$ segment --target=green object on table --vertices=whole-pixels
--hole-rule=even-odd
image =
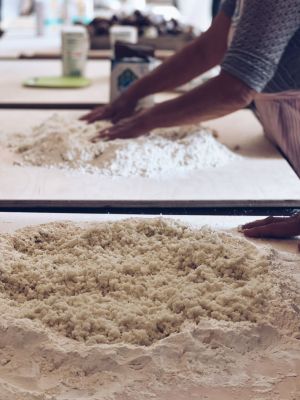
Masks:
[[[29,79],[22,84],[26,87],[39,88],[55,88],[68,89],[75,88],[73,89],[79,88],[83,88],[90,85],[91,81],[89,79],[82,77],[35,77]]]

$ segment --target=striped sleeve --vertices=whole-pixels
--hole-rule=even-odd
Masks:
[[[300,0],[253,0],[244,2],[244,7],[231,45],[227,52],[222,64],[222,68],[236,77],[258,92],[262,91],[273,77],[275,73],[286,48],[300,26]]]

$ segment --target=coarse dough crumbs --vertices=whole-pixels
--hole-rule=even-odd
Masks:
[[[30,318],[62,335],[88,344],[103,343],[129,343],[139,345],[149,345],[174,333],[178,333],[187,323],[196,324],[206,318],[222,321],[257,323],[268,320],[270,308],[275,308],[282,302],[275,279],[270,272],[270,262],[265,254],[245,240],[205,228],[197,229],[166,219],[129,219],[129,220],[80,226],[70,222],[54,223],[25,228],[14,233],[0,235],[0,308],[2,315],[7,314],[16,318]]]
[[[52,167],[81,170],[83,172],[97,173],[106,176],[126,177],[137,176],[152,178],[158,178],[170,175],[181,174],[204,169],[221,167],[239,158],[239,157],[216,140],[211,130],[195,125],[182,128],[177,127],[173,128],[155,130],[149,135],[135,139],[91,142],[92,138],[96,136],[98,132],[111,125],[107,121],[101,121],[90,125],[78,120],[57,115],[54,115],[31,131],[29,135],[21,134],[14,135],[7,138],[11,150],[21,157],[20,164],[25,165]]]

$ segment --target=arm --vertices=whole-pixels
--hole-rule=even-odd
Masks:
[[[253,0],[244,2],[243,12],[235,34],[233,42],[228,51],[222,64],[222,73],[216,78],[177,99],[157,105],[151,110],[138,115],[117,125],[104,133],[105,137],[113,139],[119,137],[123,138],[137,136],[146,133],[155,128],[195,123],[222,116],[244,107],[253,100],[257,92],[262,91],[274,74],[286,47],[294,34],[300,26],[299,0]],[[224,18],[228,18],[223,10]]]
[[[169,59],[149,74],[135,83],[114,102],[106,107],[98,108],[82,118],[91,123],[100,119],[110,119],[114,122],[133,114],[139,100],[149,95],[159,92],[173,89],[189,81],[217,65],[221,62],[227,49],[227,38],[230,25],[230,19],[223,12],[215,19],[210,29]]]
[[[226,72],[222,72],[219,76],[211,80],[186,94],[174,99],[157,105],[150,109],[123,120],[114,126],[100,133],[98,137],[109,139],[137,137],[159,127],[177,126],[197,123],[222,116],[243,108],[253,100],[255,92],[243,83]]]
[[[179,97],[173,100],[162,103],[157,105],[150,110],[147,117],[151,120],[150,124],[161,127],[177,126],[198,123],[223,116],[245,107],[254,99],[255,92],[248,87],[239,80],[226,72],[222,71],[220,75],[186,94]]]
[[[152,125],[159,126],[179,125],[200,122],[225,115],[248,105],[254,98],[257,92],[264,88],[275,72],[286,47],[294,34],[300,27],[300,12],[298,0],[263,0],[245,1],[243,12],[232,44],[227,52],[222,65],[222,72],[219,77],[215,78],[180,98],[155,106],[149,114]],[[225,16],[224,10],[219,16]],[[229,1],[224,5],[231,6]]]
[[[184,48],[176,54],[165,61],[165,62],[144,78],[138,81],[127,90],[130,96],[141,98],[159,92],[171,90],[186,83],[217,65],[219,65],[224,57],[227,49],[227,39],[231,21],[224,13],[220,13],[216,18],[210,28],[198,38]]]

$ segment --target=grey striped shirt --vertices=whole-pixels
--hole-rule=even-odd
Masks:
[[[236,25],[236,33],[223,61],[222,68],[244,82],[253,89],[259,92],[271,93],[292,90],[300,90],[300,0],[225,0],[221,9],[232,19],[232,23]]]

